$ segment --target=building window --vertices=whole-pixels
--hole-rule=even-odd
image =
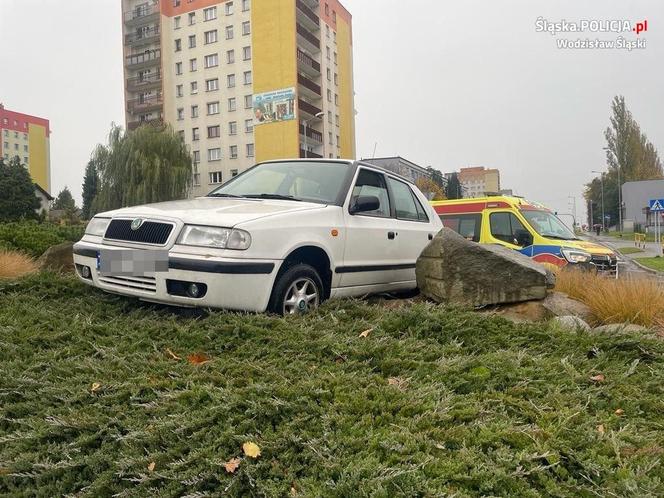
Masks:
[[[198,150],[194,151],[193,152],[193,163],[196,165],[200,163],[200,151]]]
[[[178,29],[180,28],[181,18],[180,16],[176,16],[175,18],[174,16],[174,29]]]
[[[338,86],[338,75],[336,72],[334,75],[334,84]]]
[[[253,96],[251,95],[245,95],[244,99],[245,105],[245,109],[251,109],[253,106]]]
[[[200,186],[200,173],[196,172],[192,174],[194,175],[193,176],[192,183],[194,187]]]
[[[327,80],[330,81],[331,81],[332,77],[331,79],[331,69],[329,68],[327,68],[326,72],[327,76]]]
[[[235,50],[228,50],[227,53],[227,62],[228,64],[232,64],[235,62],[234,51]]]
[[[211,92],[209,91],[214,91],[218,90],[219,86],[219,83],[218,78],[216,78],[212,79],[206,80],[206,91]]]
[[[250,21],[246,21],[242,23],[242,33],[243,35],[247,35],[251,34],[251,30]]]
[[[235,121],[231,121],[233,122],[229,122],[229,135],[236,135],[237,133],[237,122]]]
[[[28,157],[26,156],[24,156],[23,159],[24,164],[27,165],[28,163]]]
[[[336,114],[335,117],[335,123],[338,128],[340,125],[340,118],[338,114]]]
[[[251,60],[251,47],[249,46],[245,46],[247,47],[243,47],[243,60],[248,61],[246,60]]]
[[[328,111],[328,122],[330,123],[334,122],[332,120],[332,112],[330,111]]]
[[[181,141],[184,141],[185,137],[185,133],[184,130],[180,130],[177,132],[179,137]]]
[[[216,161],[221,160],[221,149],[219,148],[211,148],[213,149],[208,149],[208,161]]]
[[[324,15],[329,16],[329,4],[327,3],[325,3],[325,9],[324,7],[325,13],[326,14]]]
[[[222,172],[220,171],[209,172],[209,183],[212,184],[218,184],[222,183]],[[209,153],[214,150],[219,150],[217,149],[211,149],[210,148]]]
[[[17,143],[14,144],[14,148],[17,152],[19,148],[19,147]]]
[[[178,108],[177,111],[177,120],[184,120],[184,108]]]
[[[214,30],[204,32],[205,44],[209,44],[217,42],[218,38],[218,32],[216,29]]]
[[[329,61],[330,59],[330,55],[331,53],[330,48],[328,45],[326,48],[326,57]]]
[[[231,145],[229,148],[230,159],[237,159],[238,155],[238,149],[237,145]]]
[[[245,132],[248,133],[252,133],[253,131],[253,119],[246,119],[245,122]]]
[[[191,108],[191,117],[193,118],[197,118],[199,114],[199,109],[198,105],[192,105]]]
[[[197,71],[197,59],[193,58],[195,59],[190,59],[190,71],[193,72]]]
[[[178,97],[182,97],[183,95],[183,85],[180,84],[176,86],[176,96]]]
[[[210,115],[214,115],[219,113],[219,102],[211,102],[207,104],[207,114]]]
[[[233,25],[228,25],[230,26],[226,26],[225,31],[227,40],[233,39]]]
[[[245,12],[249,10],[250,8],[250,0],[242,0],[242,11]]]
[[[207,21],[213,20],[217,18],[217,8],[215,7],[212,7],[204,9],[203,14],[204,12],[204,20]]]
[[[182,50],[182,48],[181,39],[176,39],[175,42],[175,52],[178,52]]]
[[[252,143],[250,143],[246,145],[246,153],[247,157],[254,157],[254,144]]]
[[[195,24],[196,23],[195,12],[192,12],[188,14],[188,22],[190,26]]]
[[[28,145],[24,145],[24,152],[28,152]]]
[[[236,111],[236,98],[233,97],[228,99],[228,111],[231,112]]]
[[[195,35],[191,35],[188,37],[189,47],[190,49],[196,47],[196,37]]]
[[[238,175],[238,170],[236,169],[231,169],[231,177],[234,177]]]
[[[228,75],[227,76],[227,86],[228,88],[232,88],[235,87],[235,74],[230,74]]]
[[[339,103],[339,98],[338,94],[336,94],[334,95],[334,99],[335,105],[337,105],[338,107]]]
[[[332,102],[332,93],[330,89],[327,89],[327,100],[328,102]]]
[[[216,138],[220,137],[220,128],[219,124],[214,126],[208,126],[207,131],[208,135],[208,138]]]
[[[251,71],[248,71],[244,72],[244,83],[245,85],[249,85],[252,84],[252,73]]]
[[[4,148],[7,149],[9,148],[9,143],[5,141],[4,144]]]
[[[233,2],[227,2],[225,5],[225,15],[228,16],[233,14]]]
[[[338,61],[337,57],[337,54],[338,53],[334,52],[334,62],[336,66]]]
[[[330,132],[328,132],[329,142],[329,144],[333,144],[334,143],[333,140],[333,134]]]
[[[182,73],[182,64],[181,62],[177,62],[175,65],[175,69],[176,75],[181,75]]]
[[[175,7],[179,7],[181,2],[179,1],[181,0],[173,0],[173,6]]]
[[[218,54],[211,54],[206,56],[205,57],[205,67],[207,68],[214,67],[218,66]]]
[[[197,81],[192,81],[194,82],[190,82],[190,93],[193,94],[197,94],[198,89],[197,85]]]
[[[199,128],[195,127],[197,128],[192,128],[192,141],[198,141],[200,138]]]

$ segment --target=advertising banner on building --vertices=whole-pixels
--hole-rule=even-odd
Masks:
[[[276,122],[295,120],[295,88],[284,89],[267,92],[254,95],[253,104],[255,120],[254,118],[254,125],[258,125]]]

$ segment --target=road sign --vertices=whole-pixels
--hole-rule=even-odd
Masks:
[[[650,211],[664,211],[664,199],[653,199],[649,201],[649,205]]]

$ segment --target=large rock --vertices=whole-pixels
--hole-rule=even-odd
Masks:
[[[568,316],[557,316],[552,320],[561,326],[561,327],[572,330],[580,330],[587,331],[591,330],[590,326],[582,319],[576,316]]]
[[[519,252],[497,245],[481,245],[465,239],[452,230],[445,228],[429,243],[418,259],[416,270],[418,287],[425,296],[438,302],[453,303],[478,307],[503,303],[513,303],[545,298],[548,290],[555,284],[555,278],[552,273]]]
[[[38,265],[42,270],[61,271],[68,271],[73,269],[73,242],[66,242],[51,247],[44,252],[37,261]]]
[[[547,321],[557,316],[576,316],[587,322],[592,320],[592,314],[589,307],[583,303],[570,298],[566,294],[558,292],[549,292],[544,300],[535,300],[526,302],[505,304],[494,307],[488,308],[487,312],[497,316],[501,316],[516,323],[533,322],[542,322]]]
[[[571,298],[565,294],[560,292],[552,292],[547,295],[546,299],[542,301],[542,306],[548,310],[554,316],[567,316],[569,315],[576,316],[587,322],[592,320],[592,311],[587,305],[580,301]]]
[[[620,324],[610,324],[597,327],[593,329],[594,332],[610,334],[625,332],[630,333],[634,333],[647,332],[650,330],[647,328],[639,325],[626,323]]]

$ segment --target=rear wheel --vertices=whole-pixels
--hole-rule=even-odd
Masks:
[[[323,283],[317,271],[308,264],[296,264],[279,275],[275,284],[270,301],[269,311],[283,315],[292,315],[305,314],[317,308],[323,302]]]

